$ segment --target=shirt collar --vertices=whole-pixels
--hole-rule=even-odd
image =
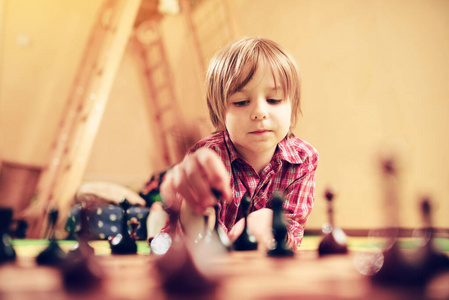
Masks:
[[[294,136],[290,137],[291,138],[286,137],[279,143],[277,149],[274,156],[278,156],[282,160],[284,160],[292,164],[301,164],[304,160],[300,157],[300,153],[297,148],[295,148],[293,144],[294,138]]]
[[[227,147],[229,152],[230,162],[232,163],[237,159],[241,158],[243,161],[243,159],[239,154],[235,148],[235,147],[231,140],[227,131],[226,129],[223,133],[226,146]]]

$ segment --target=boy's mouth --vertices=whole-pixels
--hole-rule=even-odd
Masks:
[[[250,132],[250,134],[254,134],[259,135],[271,132],[270,130],[258,130]]]

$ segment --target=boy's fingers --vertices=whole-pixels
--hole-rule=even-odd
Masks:
[[[229,185],[229,177],[225,167],[219,156],[212,150],[204,148],[198,150],[194,153],[189,155],[179,164],[174,167],[167,173],[164,181],[161,186],[161,195],[167,208],[175,204],[174,208],[179,208],[180,204],[176,194],[179,193],[190,205],[196,212],[201,213],[208,207],[213,206],[217,200],[212,190],[218,191],[222,199],[227,202],[231,197],[231,193]]]
[[[194,199],[191,199],[201,206],[205,208],[209,206],[213,205],[215,200],[211,197],[210,188],[210,184],[207,179],[205,175],[202,167],[199,163],[198,159],[194,156],[184,161],[184,167],[186,179],[186,182],[188,182],[188,186],[191,190],[192,194],[194,194]]]
[[[165,180],[162,183],[160,189],[161,198],[162,198],[165,208],[173,209],[176,210],[179,208],[178,201],[176,197],[176,190],[173,184],[173,175],[171,170],[170,172],[166,174]]]
[[[186,171],[186,167],[184,163],[183,163],[182,167],[178,167],[176,175],[174,179],[177,192],[182,195],[182,196],[192,207],[197,208],[200,204],[201,199],[197,196],[197,188],[192,184]]]
[[[190,188],[186,180],[185,173],[183,169],[180,165],[176,165],[166,174],[165,179],[162,184],[160,193],[162,198],[164,202],[165,207],[175,210],[179,210],[181,205],[180,201],[177,196],[179,194],[187,201],[191,204],[192,207],[198,205],[194,203],[197,202],[197,198]]]
[[[210,186],[209,190],[207,191],[208,195],[213,196],[211,189],[213,188],[221,193],[225,201],[231,198],[231,193],[229,185],[229,176],[225,167],[220,157],[213,151],[209,149],[204,148],[197,151],[197,156],[198,164],[201,166],[203,174],[207,180]]]

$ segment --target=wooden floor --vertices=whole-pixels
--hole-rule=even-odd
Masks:
[[[146,245],[141,243],[138,255],[109,255],[107,241],[93,242],[96,252],[95,261],[100,266],[103,273],[103,280],[92,292],[80,294],[67,292],[63,287],[60,271],[54,268],[35,265],[34,251],[41,249],[43,244],[38,242],[30,246],[16,246],[18,256],[15,262],[0,265],[0,299],[31,299],[35,300],[46,299],[196,299],[345,299],[449,299],[449,273],[443,274],[423,289],[410,287],[404,288],[380,286],[373,284],[369,277],[361,274],[356,267],[363,255],[371,253],[373,248],[350,250],[349,254],[319,257],[316,250],[305,247],[297,252],[293,258],[269,258],[264,251],[232,252],[227,255],[215,257],[203,265],[202,269],[207,278],[216,284],[214,289],[202,295],[190,294],[172,295],[164,290],[156,265],[157,256],[146,253]],[[72,245],[69,241],[62,248],[67,248]]]

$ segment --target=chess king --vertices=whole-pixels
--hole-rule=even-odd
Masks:
[[[303,237],[304,229],[312,208],[315,196],[315,176],[318,160],[318,154],[314,147],[305,141],[295,136],[292,131],[297,121],[300,110],[300,79],[296,64],[293,59],[283,48],[273,41],[264,38],[256,37],[241,39],[225,47],[211,60],[206,77],[206,98],[211,120],[216,130],[214,134],[199,141],[189,150],[182,162],[170,169],[166,174],[161,186],[164,207],[170,217],[162,232],[173,232],[175,228],[181,229],[189,226],[183,220],[181,207],[187,207],[187,211],[201,215],[208,208],[218,204],[217,223],[228,235],[231,241],[235,241],[245,229],[245,220],[242,202],[245,195],[249,196],[250,201],[248,210],[247,227],[261,245],[273,240],[272,227],[273,212],[271,208],[273,195],[278,192],[282,194],[284,214],[287,228],[286,243],[291,250],[299,247]],[[212,190],[220,192],[221,196],[218,202]]]

